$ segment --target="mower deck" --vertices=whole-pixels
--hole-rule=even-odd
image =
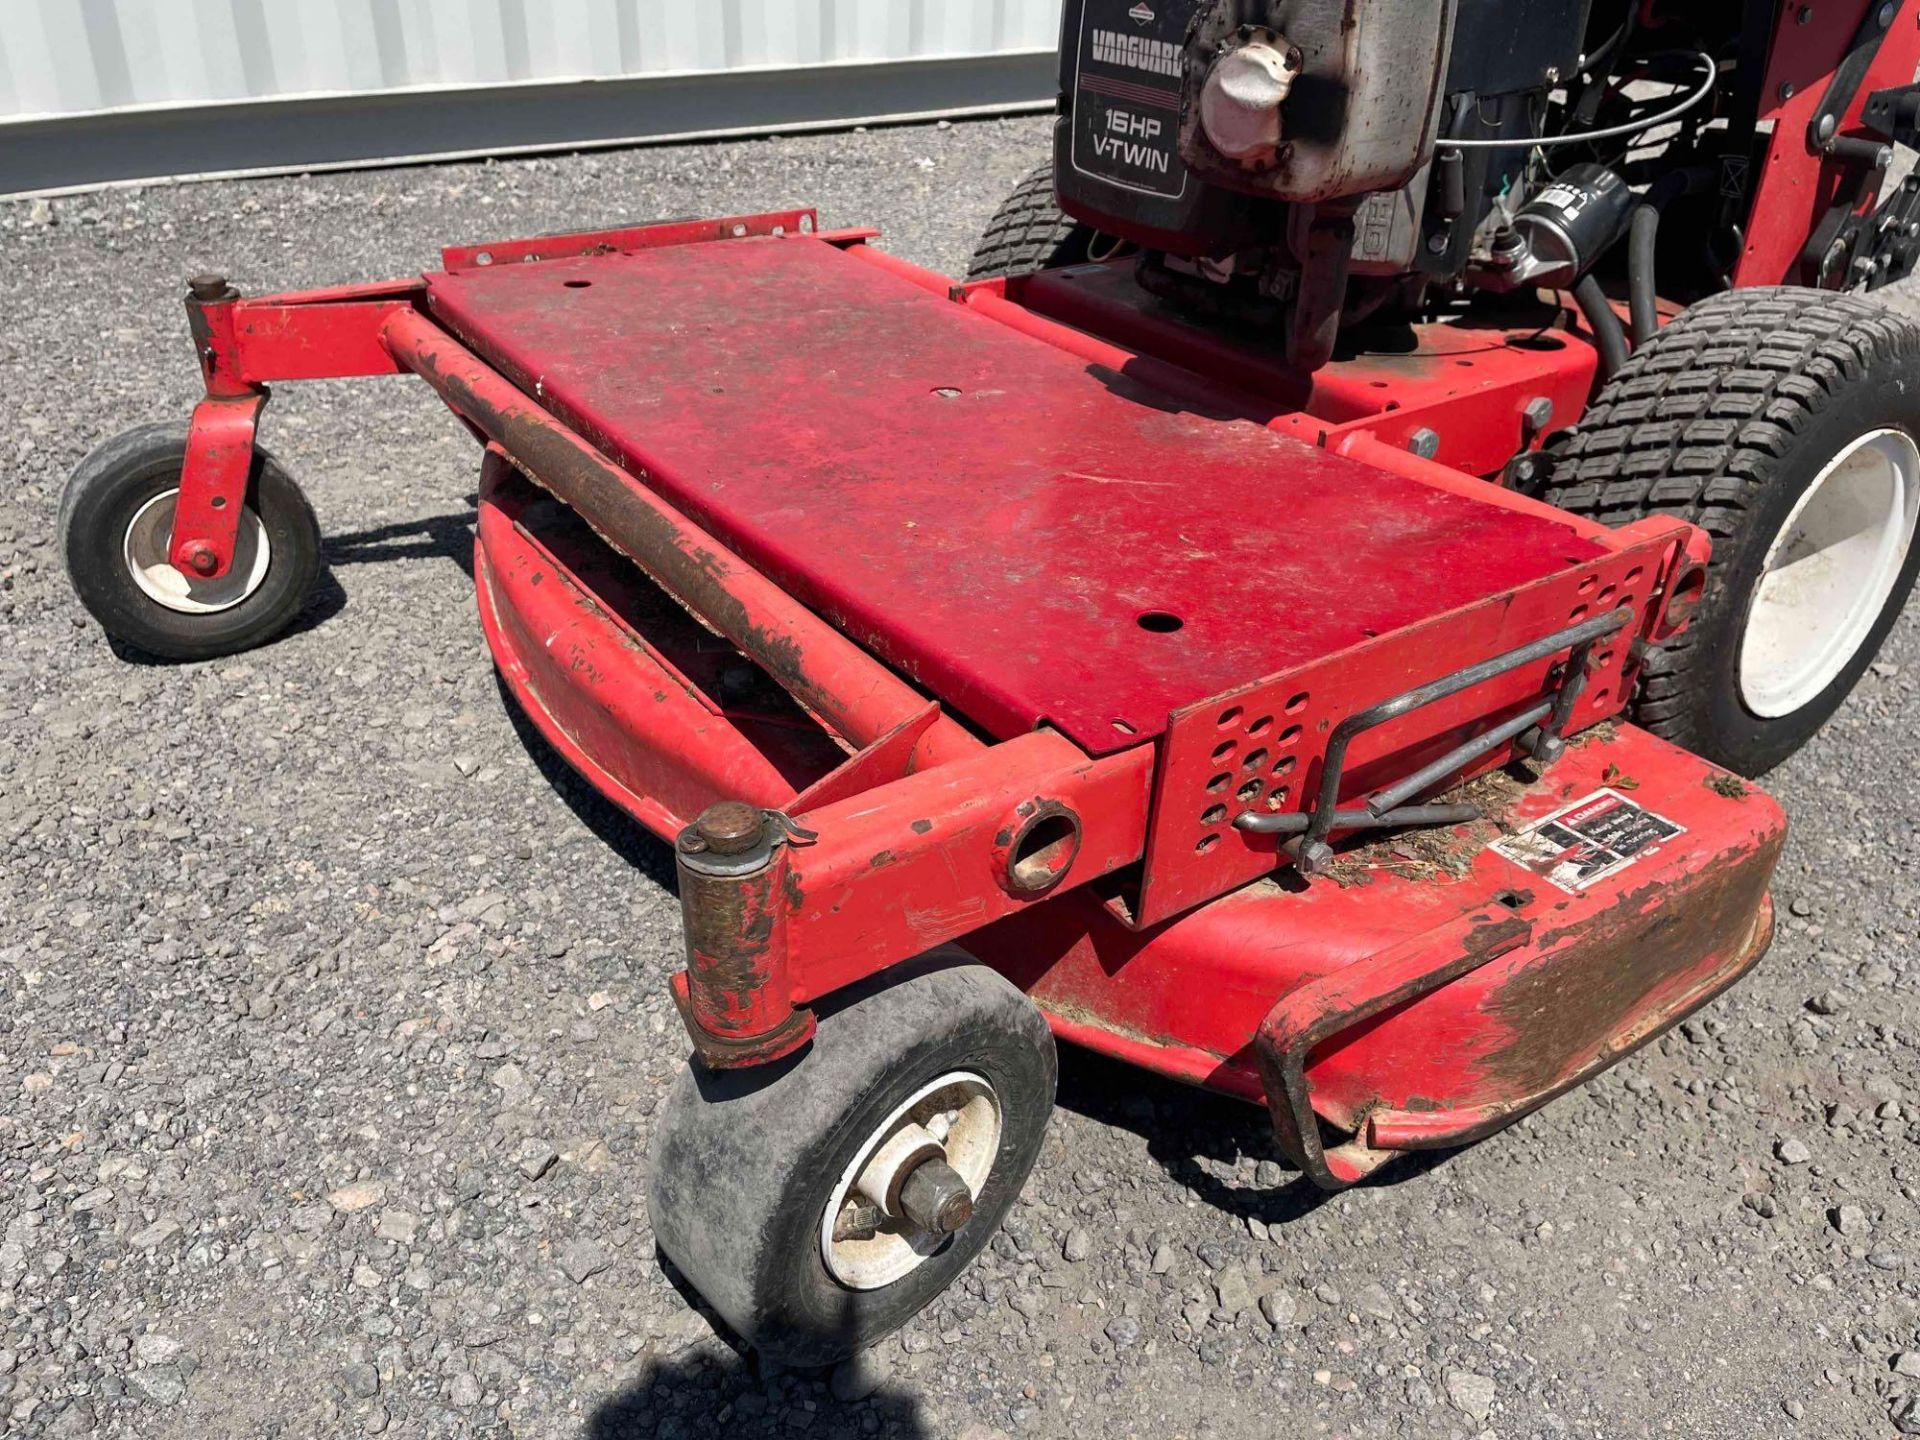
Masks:
[[[795,236],[685,245],[429,275],[429,310],[473,351],[797,597],[997,739],[1051,725],[1097,756],[1161,735],[1171,713],[1257,677],[1304,665],[1546,577],[1604,553],[1568,524],[1434,488],[1272,431],[1239,415],[1230,388],[1203,406],[997,322],[872,262],[864,249]]]
[[[231,561],[234,490],[270,380],[409,372],[427,381],[485,444],[475,565],[481,623],[505,681],[558,751],[612,801],[676,844],[688,960],[673,989],[698,1053],[716,1069],[759,1066],[801,1052],[835,993],[955,941],[1025,990],[1060,1034],[1158,1071],[1269,1104],[1283,1146],[1320,1185],[1347,1185],[1393,1153],[1476,1138],[1583,1079],[1718,993],[1765,949],[1782,819],[1771,801],[1672,746],[1618,726],[1647,648],[1676,634],[1704,580],[1705,536],[1664,517],[1608,530],[1475,478],[1592,377],[1593,351],[1577,334],[1499,328],[1416,337],[1415,355],[1355,357],[1297,385],[1228,339],[1210,347],[1130,303],[1101,267],[959,288],[791,212],[457,248],[421,280],[248,301],[208,282],[191,304],[209,389],[191,431],[171,554],[209,576]],[[1458,807],[1458,787],[1525,760],[1535,772],[1494,807]],[[1482,459],[1426,460],[1422,425],[1474,437]]]

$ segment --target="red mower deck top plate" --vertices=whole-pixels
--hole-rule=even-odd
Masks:
[[[1092,754],[1110,753],[1160,734],[1177,708],[1555,573],[1602,553],[1567,526],[1433,488],[1321,450],[1229,413],[1209,414],[994,322],[817,238],[726,240],[428,276],[433,314],[528,393],[826,617],[998,739],[1051,723]]]

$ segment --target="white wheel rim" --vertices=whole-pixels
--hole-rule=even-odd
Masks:
[[[146,596],[167,609],[184,614],[211,614],[233,608],[257,592],[271,564],[271,548],[264,526],[253,509],[243,509],[232,562],[226,573],[210,580],[175,568],[168,560],[178,490],[160,493],[145,503],[130,521],[123,542],[123,557],[132,579]]]
[[[835,1235],[841,1218],[859,1204],[859,1187],[869,1166],[886,1163],[886,1144],[910,1126],[922,1126],[941,1142],[947,1163],[961,1176],[976,1201],[989,1177],[1000,1147],[1003,1119],[998,1095],[984,1078],[971,1072],[952,1072],[920,1088],[871,1133],[840,1176],[822,1216],[819,1234],[822,1258],[833,1278],[850,1289],[873,1290],[897,1282],[945,1246],[952,1236],[931,1234],[898,1217],[885,1217],[870,1238]]]
[[[1800,499],[1772,543],[1749,613],[1740,656],[1740,685],[1744,703],[1755,715],[1770,719],[1795,713],[1822,694],[1860,652],[1894,589],[1910,552],[1920,514],[1920,447],[1903,431],[1885,428],[1861,437],[1830,462]]]

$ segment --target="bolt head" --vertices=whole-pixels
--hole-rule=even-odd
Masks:
[[[1837,119],[1831,112],[1821,116],[1818,122],[1816,132],[1820,140],[1824,142],[1831,139],[1837,131]]]
[[[1555,411],[1554,403],[1550,397],[1544,396],[1530,397],[1523,408],[1523,417],[1526,423],[1533,431],[1538,432],[1545,429],[1552,419]]]
[[[204,542],[197,542],[186,550],[185,558],[190,569],[195,573],[203,577],[212,577],[219,568],[218,557],[211,546]]]
[[[766,824],[764,814],[759,808],[732,800],[708,807],[695,822],[694,833],[713,854],[736,855],[751,850],[763,840]]]
[[[1418,457],[1424,459],[1433,459],[1437,454],[1440,447],[1440,435],[1430,427],[1422,427],[1411,434],[1407,442],[1407,448]]]
[[[231,288],[225,276],[209,272],[192,276],[188,282],[189,291],[193,298],[204,303],[216,302],[230,297]]]

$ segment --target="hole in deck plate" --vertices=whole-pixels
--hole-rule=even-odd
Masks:
[[[1281,746],[1289,746],[1298,742],[1301,734],[1301,726],[1293,725],[1282,730],[1277,738],[1276,743]]]
[[[1285,709],[1288,714],[1299,714],[1308,704],[1310,697],[1308,693],[1302,692],[1290,698],[1286,704]]]
[[[1394,400],[1387,403],[1384,407],[1384,412],[1393,412],[1398,411],[1401,407],[1401,402]]]
[[[1216,835],[1207,835],[1202,837],[1195,847],[1196,851],[1201,854],[1206,854],[1218,845],[1220,837]]]
[[[1638,565],[1629,570],[1624,578],[1624,584],[1631,585],[1637,582],[1644,574],[1644,569]]]
[[[1248,770],[1258,770],[1265,765],[1269,757],[1268,752],[1264,749],[1256,749],[1249,752],[1245,757],[1242,763],[1244,768]]]
[[[814,228],[814,222],[811,216],[804,215],[800,218],[799,227],[802,232],[811,232]]]
[[[1598,688],[1593,692],[1592,701],[1596,706],[1605,704],[1611,696],[1611,687],[1603,686]]]
[[[476,266],[491,266],[494,262],[494,257],[490,251],[480,251],[475,255],[474,259]]]
[[[1578,605],[1573,608],[1569,615],[1569,623],[1577,623],[1585,619],[1588,614],[1588,607],[1584,605]]]
[[[562,282],[564,288],[577,289],[591,288],[592,281],[581,279],[570,279]]]
[[[1056,812],[1039,816],[1016,839],[1009,856],[1008,871],[1014,888],[1024,893],[1036,893],[1048,889],[1057,882],[1071,864],[1079,846],[1080,826],[1072,814]]]
[[[1222,763],[1231,759],[1237,750],[1237,742],[1227,739],[1215,747],[1212,753],[1212,759],[1217,763]]]
[[[1244,712],[1240,706],[1232,706],[1223,711],[1218,718],[1217,724],[1221,728],[1228,728],[1238,724]]]
[[[1211,793],[1222,793],[1232,784],[1232,775],[1225,773],[1220,773],[1211,778],[1208,782],[1206,788]]]
[[[1263,781],[1256,779],[1248,782],[1240,787],[1236,793],[1236,797],[1242,804],[1251,804],[1257,801],[1265,791],[1265,786]]]
[[[1552,352],[1566,348],[1566,342],[1550,334],[1538,333],[1509,339],[1505,342],[1509,347],[1525,351]]]
[[[1389,382],[1381,380],[1369,381],[1371,388],[1382,389],[1386,389],[1390,388]]]
[[[1296,757],[1281,757],[1272,768],[1273,776],[1282,777],[1292,774],[1297,765]]]
[[[1593,591],[1598,583],[1598,577],[1590,575],[1581,580],[1578,586],[1578,593],[1584,595]]]
[[[1122,719],[1115,719],[1111,721],[1112,729],[1123,735],[1132,735],[1137,733],[1136,728],[1128,722]]]
[[[218,510],[222,510],[226,508],[228,503],[226,496],[214,496],[211,501],[211,508]]]
[[[1227,810],[1225,806],[1216,804],[1204,811],[1201,817],[1202,823],[1209,826],[1224,823],[1227,817]]]
[[[1156,634],[1171,634],[1183,628],[1184,622],[1182,618],[1170,612],[1158,610],[1148,610],[1139,615],[1136,622],[1141,629]]]
[[[958,398],[963,394],[962,390],[956,387],[946,386],[932,388],[930,393],[937,397],[947,399]]]
[[[1247,728],[1247,734],[1251,737],[1257,738],[1265,734],[1270,728],[1273,722],[1271,716],[1261,716],[1252,722]]]
[[[744,224],[735,224],[732,228],[732,235],[736,238],[745,237],[748,232],[748,227]]]
[[[1267,797],[1267,809],[1276,811],[1284,807],[1290,798],[1290,787],[1283,785],[1277,785],[1272,788]]]
[[[1506,890],[1498,893],[1493,897],[1495,902],[1508,909],[1517,911],[1522,909],[1531,901],[1531,896],[1523,892],[1511,890]]]

